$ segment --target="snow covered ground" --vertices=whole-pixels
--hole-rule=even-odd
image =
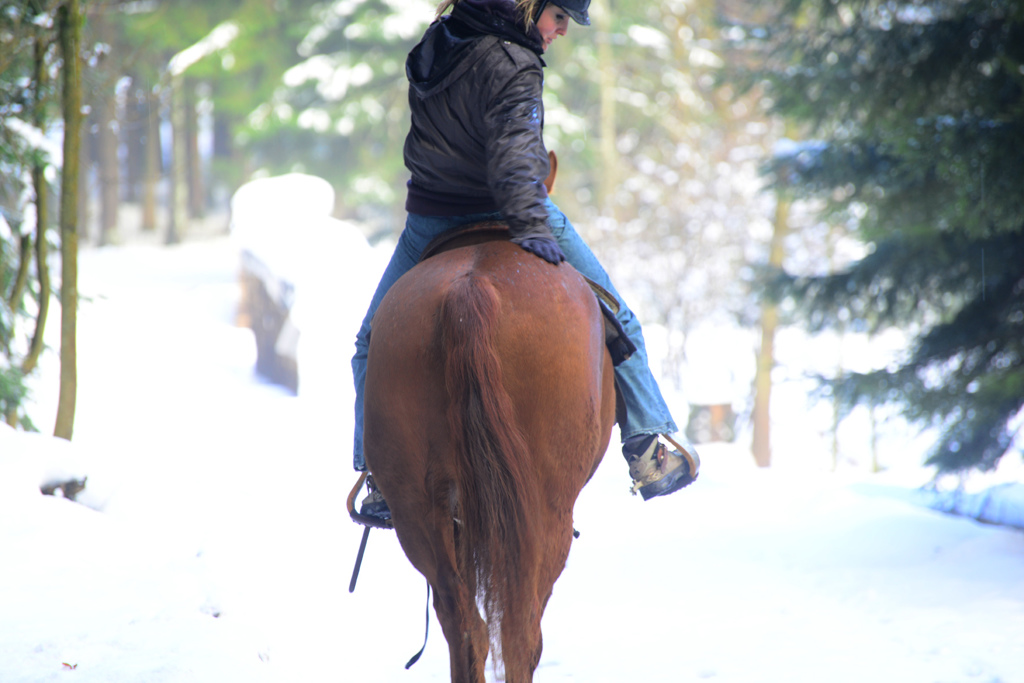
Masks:
[[[255,378],[253,336],[233,323],[237,298],[237,245],[225,237],[165,248],[140,246],[86,250],[81,255],[78,410],[73,444],[0,427],[0,682],[127,683],[305,681],[448,681],[447,647],[432,611],[427,653],[409,672],[402,667],[422,644],[426,589],[389,532],[373,531],[355,594],[347,590],[361,529],[347,519],[343,501],[352,485],[348,336],[305,355],[303,374],[316,390],[292,396]],[[1024,532],[927,509],[916,486],[927,480],[912,438],[889,434],[891,469],[883,475],[866,474],[863,430],[841,431],[845,455],[838,473],[832,473],[819,407],[805,405],[799,381],[778,387],[775,414],[776,468],[756,470],[743,438],[737,443],[704,446],[701,480],[678,495],[645,503],[628,495],[628,475],[614,448],[577,504],[576,526],[581,532],[546,612],[539,682],[667,681],[780,682],[1018,683],[1024,681]],[[43,432],[51,431],[56,402],[57,360],[51,351],[44,360],[32,416]],[[352,269],[334,274],[341,289],[352,283],[356,301],[339,307],[338,327],[355,330],[365,294],[357,285],[381,267],[377,253],[365,274]],[[89,475],[79,504],[38,494],[40,482],[56,475]],[[60,316],[51,311],[49,337],[56,343]]]

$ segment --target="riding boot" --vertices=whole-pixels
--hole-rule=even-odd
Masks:
[[[699,474],[699,457],[693,448],[683,448],[682,452],[675,450],[671,450],[659,440],[656,434],[633,436],[623,444],[623,454],[629,466],[629,471],[633,481],[631,492],[635,495],[638,491],[645,501],[653,497],[668,495],[692,483]]]
[[[377,487],[376,487],[372,475],[367,477],[366,482],[369,493],[361,503],[359,515],[374,517],[385,521],[391,519],[391,513],[388,505],[383,495]]]

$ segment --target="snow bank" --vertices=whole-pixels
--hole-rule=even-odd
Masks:
[[[85,465],[76,454],[70,442],[36,433],[18,431],[0,421],[0,506],[7,506],[39,497],[41,487],[71,480],[81,480],[88,476]]]
[[[261,282],[271,298],[287,318],[273,346],[278,356],[293,359],[298,369],[298,392],[304,395],[332,393],[339,387],[338,377],[347,374],[356,331],[389,256],[372,248],[357,225],[331,217],[335,201],[334,190],[325,179],[293,172],[286,175],[253,180],[239,188],[232,199],[231,235],[241,254],[242,268]]]
[[[0,423],[0,544],[4,556],[0,569],[0,679],[6,683],[39,683],[62,680],[73,671],[77,683],[176,681],[219,683],[228,680],[265,681],[268,674],[244,629],[222,623],[215,617],[199,557],[138,525],[56,496],[41,495],[41,484],[88,476],[92,459],[88,450],[64,440],[40,434],[20,432]],[[93,505],[101,503],[90,480],[78,500]]]
[[[935,509],[972,518],[984,522],[1024,529],[1024,483],[1004,483],[976,493],[970,493],[960,490],[934,493],[929,506]]]

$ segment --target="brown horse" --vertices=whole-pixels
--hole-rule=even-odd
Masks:
[[[370,471],[390,506],[397,535],[409,560],[427,579],[434,592],[434,607],[450,648],[452,681],[481,683],[492,639],[496,664],[503,664],[507,682],[531,682],[542,652],[541,618],[554,583],[563,570],[573,536],[573,508],[579,492],[595,471],[609,443],[616,405],[612,362],[605,345],[602,315],[593,293],[578,272],[566,263],[555,266],[507,241],[472,242],[482,238],[469,236],[458,246],[420,262],[392,287],[374,316],[365,391],[364,449]],[[484,608],[486,623],[478,611],[478,597]]]

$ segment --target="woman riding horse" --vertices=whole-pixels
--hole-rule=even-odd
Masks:
[[[425,246],[438,236],[466,223],[498,220],[507,222],[513,243],[552,265],[566,261],[612,294],[619,303],[617,318],[637,350],[614,370],[623,409],[618,416],[624,454],[633,481],[632,490],[647,499],[670,494],[695,480],[700,462],[691,446],[671,451],[658,437],[678,430],[650,369],[640,324],[614,288],[602,266],[562,212],[549,198],[543,183],[549,172],[549,159],[543,140],[543,54],[550,43],[567,32],[570,18],[580,25],[589,25],[588,0],[444,0],[438,10],[438,17],[409,55],[406,66],[410,87],[411,128],[405,143],[405,163],[411,173],[406,201],[407,223],[358,332],[352,364],[356,391],[354,447],[354,468],[364,472],[363,412],[368,350],[376,310],[393,284],[417,263]],[[372,485],[360,513],[387,519],[391,515],[383,495]]]

